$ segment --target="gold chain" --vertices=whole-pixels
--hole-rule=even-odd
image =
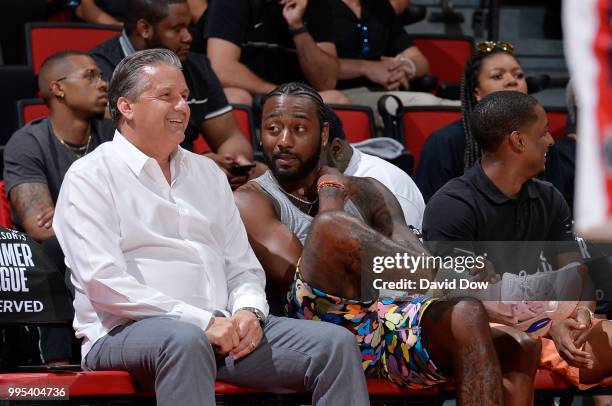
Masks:
[[[72,147],[62,139],[54,133],[55,136],[62,145],[63,145],[73,153],[79,158],[86,155],[88,153],[90,144],[92,138],[91,134],[89,135],[87,143],[85,147],[85,151],[84,151],[83,155],[79,155],[75,150],[79,150],[83,148],[82,146],[80,147]]]

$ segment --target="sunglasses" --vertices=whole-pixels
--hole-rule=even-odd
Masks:
[[[89,81],[90,83],[95,84],[103,80],[102,73],[102,72],[97,70],[91,69],[87,69],[81,77],[76,77],[66,76],[58,79],[55,81],[59,82],[63,80],[70,79],[85,79]]]
[[[497,41],[499,42],[491,41],[484,41],[479,43],[475,45],[479,52],[489,53],[496,49],[499,49],[505,52],[512,54],[514,50],[514,46],[510,43],[505,41]]]
[[[361,34],[362,40],[361,48],[362,54],[368,54],[370,50],[369,39],[368,26],[363,23],[359,22],[361,23],[357,23],[357,27],[359,30]]]

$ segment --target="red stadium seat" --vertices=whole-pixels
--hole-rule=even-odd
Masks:
[[[376,135],[374,120],[374,114],[371,108],[366,106],[354,105],[342,105],[330,104],[330,105],[341,121],[347,140],[351,143],[357,143],[372,138]]]
[[[26,44],[28,64],[33,70],[36,75],[39,73],[42,63],[48,56],[61,51],[72,50],[87,51],[99,44],[121,33],[121,27],[110,25],[104,25],[80,23],[43,22],[41,23],[30,23],[26,24]]]
[[[434,106],[432,107],[407,107],[403,109],[403,113],[404,142],[406,149],[413,154],[415,161],[415,168],[418,164],[421,151],[425,140],[435,131],[461,118],[461,111],[460,107],[450,107]]]
[[[545,108],[547,115],[549,127],[549,131],[552,137],[556,140],[560,139],[565,135],[568,116],[567,110],[564,108]]]
[[[3,180],[0,183],[0,226],[10,229],[14,228],[13,227],[11,216],[11,209],[9,199],[5,189],[5,184]]]
[[[42,99],[22,99],[17,102],[17,107],[19,127],[22,127],[32,121],[46,116],[48,115],[48,107],[44,103]]]
[[[54,387],[67,387],[69,398],[86,397],[93,400],[98,396],[105,402],[111,397],[124,396],[153,397],[154,393],[139,393],[134,386],[131,376],[126,372],[116,371],[67,372],[16,373],[0,374],[0,398],[6,398],[9,387],[31,388]],[[386,380],[376,379],[368,379],[368,390],[372,399],[381,398],[399,400],[409,397],[425,397],[435,398],[441,395],[445,397],[452,397],[455,390],[453,383],[421,390],[411,390],[398,387]],[[535,388],[537,393],[543,396],[547,395],[551,396],[570,395],[591,392],[589,391],[579,391],[566,383],[561,377],[548,370],[539,370],[536,377]],[[229,400],[234,396],[247,395],[266,395],[263,390],[239,386],[217,381],[215,387],[215,393]],[[592,393],[612,393],[612,376],[605,379],[599,387],[593,389]],[[291,395],[270,395],[275,399],[291,399]],[[294,404],[288,402],[282,404]]]
[[[463,70],[465,64],[473,52],[474,48],[474,43],[472,38],[468,36],[453,36],[430,34],[419,35],[417,34],[411,34],[414,43],[428,60],[430,68],[430,73],[438,78],[439,83],[460,83]]]
[[[232,111],[240,129],[252,145],[254,150],[257,149],[253,116],[252,110],[250,106],[243,104],[232,104]],[[193,143],[193,152],[200,154],[207,153],[212,150],[202,135],[200,134],[197,139]]]

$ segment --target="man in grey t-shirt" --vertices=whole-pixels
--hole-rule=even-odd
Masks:
[[[112,137],[113,126],[110,120],[104,120],[103,116],[107,102],[107,83],[102,79],[100,71],[92,58],[83,52],[68,51],[51,56],[43,63],[39,76],[39,90],[49,109],[49,117],[37,120],[16,131],[7,143],[4,154],[4,182],[9,196],[15,225],[43,245],[43,249],[54,261],[60,270],[66,269],[63,263],[64,256],[51,227],[55,204],[64,175],[72,163]],[[71,345],[73,333],[70,328],[41,328],[41,346],[43,358],[47,363],[64,362],[71,358]]]

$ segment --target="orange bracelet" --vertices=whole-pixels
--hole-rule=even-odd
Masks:
[[[317,193],[319,193],[322,188],[327,186],[343,190],[345,190],[345,189],[344,185],[338,182],[332,181],[324,181],[320,183],[319,183],[317,187]]]

